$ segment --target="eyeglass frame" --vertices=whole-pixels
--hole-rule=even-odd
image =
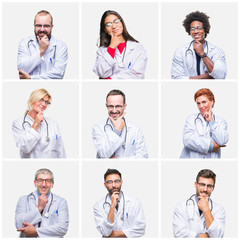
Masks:
[[[106,107],[107,107],[109,111],[113,110],[114,108],[118,110],[119,110],[125,106],[125,104],[123,105],[115,105],[117,106],[111,105],[106,105]]]
[[[103,25],[106,27],[112,27],[113,23],[114,24],[118,25],[121,21],[121,20],[122,19],[118,18],[116,19],[112,22],[108,22]],[[110,25],[109,26],[109,24],[110,24]]]
[[[54,181],[51,179],[45,179],[40,178],[36,179],[37,183],[42,184],[44,181],[46,184],[50,184]]]
[[[113,181],[111,180],[106,181],[104,182],[108,185],[112,185],[113,183],[118,184],[120,184],[122,180],[121,179],[117,179]]]
[[[42,98],[38,101],[41,102],[45,102],[46,105],[50,105],[52,103],[48,101],[46,101]]]
[[[35,24],[34,26],[37,28],[43,28],[48,29],[52,27],[54,25],[44,24],[45,25],[39,24]]]
[[[197,182],[197,183],[201,189],[205,189],[203,188],[207,187],[207,189],[213,189],[214,187],[214,185],[202,183]],[[201,185],[202,185],[202,186],[201,187]]]
[[[204,27],[198,26],[196,27],[190,27],[190,30],[191,32],[196,30],[200,30],[204,29]]]

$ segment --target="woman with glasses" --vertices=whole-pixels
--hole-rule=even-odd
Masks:
[[[143,79],[146,66],[147,60],[146,52],[142,45],[129,34],[123,19],[117,12],[111,10],[107,10],[103,15],[101,19],[100,26],[100,46],[97,51],[97,55],[96,62],[94,66],[93,71],[98,75],[100,79]]]
[[[52,98],[50,94],[44,89],[37,89],[31,93],[28,102],[28,108],[25,113],[22,117],[14,121],[12,126],[13,134],[15,139],[16,145],[20,150],[20,154],[21,158],[66,158],[65,151],[61,135],[60,130],[57,123],[53,120],[45,117],[44,111],[46,110],[47,106],[51,104]]]

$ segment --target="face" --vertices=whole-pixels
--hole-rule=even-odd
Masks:
[[[37,15],[35,19],[34,28],[35,34],[37,38],[38,35],[41,40],[42,38],[42,37],[46,36],[50,39],[53,26],[52,24],[51,26],[51,18],[49,14],[45,15]]]
[[[206,112],[210,112],[213,106],[213,101],[214,100],[210,101],[207,96],[203,95],[201,97],[200,95],[197,99],[196,97],[196,102],[199,110],[202,115]]]
[[[110,15],[106,17],[104,22],[105,26],[105,31],[109,34],[107,35],[113,36],[111,35],[116,35],[118,36],[122,34],[123,30],[123,26],[121,21],[119,22],[113,22],[116,21],[118,19],[120,19],[115,15]],[[111,26],[107,26],[106,23],[112,23],[112,25]]]
[[[205,32],[203,27],[203,23],[199,21],[193,21],[190,25],[190,33],[194,41],[195,40],[200,41],[202,43],[206,42],[205,41]],[[191,28],[196,28],[193,30],[191,30]],[[198,29],[200,27],[203,29]]]
[[[46,94],[43,98],[38,101],[33,103],[32,105],[32,109],[35,113],[39,114],[37,113],[42,112],[47,108],[47,103],[46,105],[45,101],[49,102],[49,96],[47,95]]]
[[[117,174],[111,174],[107,176],[106,181],[104,184],[104,185],[107,189],[110,195],[114,194],[112,193],[115,192],[119,192],[120,194],[121,190],[122,183],[123,181],[119,178],[121,177]],[[116,180],[118,180],[121,182],[117,183],[113,182]],[[112,183],[107,183],[108,181],[112,181]]]
[[[121,95],[110,95],[109,97],[108,95],[106,106],[108,109],[108,115],[112,117],[115,120],[117,120],[123,113],[126,108],[127,104],[124,105],[123,100],[123,96]]]
[[[37,178],[38,179],[34,181],[34,184],[37,189],[38,193],[42,195],[43,194],[48,194],[51,190],[52,186],[53,188],[54,183],[51,178],[51,175],[49,174],[38,174]]]
[[[205,198],[210,197],[212,192],[214,189],[215,188],[211,186],[214,186],[214,180],[211,178],[209,178],[199,177],[198,182],[199,183],[195,182],[196,193],[197,197],[201,197]]]

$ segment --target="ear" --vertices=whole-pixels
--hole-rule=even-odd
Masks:
[[[37,185],[35,179],[34,181],[34,185],[36,188]]]
[[[53,24],[51,27],[51,30],[54,26]]]
[[[123,180],[121,180],[121,187],[123,184]]]
[[[104,184],[105,188],[107,188],[105,181]]]
[[[127,106],[127,104],[125,104],[124,107],[124,112]]]
[[[52,189],[54,185],[54,180],[52,183]]]
[[[197,188],[197,182],[195,180],[194,187]]]

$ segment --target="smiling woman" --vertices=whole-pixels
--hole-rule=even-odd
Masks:
[[[146,52],[142,45],[129,34],[126,27],[125,23],[123,19],[116,11],[108,10],[103,15],[101,19],[100,26],[100,46],[97,52],[97,58],[93,70],[99,77],[101,79],[128,79],[130,78],[135,79],[139,79],[144,78],[144,74],[146,66],[147,60]]]
[[[14,121],[12,126],[13,134],[15,139],[16,145],[20,150],[20,154],[21,158],[65,158],[66,156],[64,147],[61,135],[60,130],[57,123],[53,120],[45,117],[43,112],[46,110],[47,106],[51,104],[52,98],[50,94],[44,89],[37,89],[31,93],[28,102],[28,110],[26,111],[24,116]]]

